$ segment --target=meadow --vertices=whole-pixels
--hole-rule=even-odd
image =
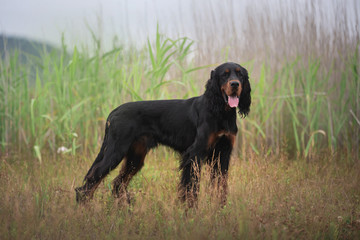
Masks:
[[[214,15],[200,15],[195,25],[198,34],[197,41],[184,37],[170,37],[161,33],[158,27],[156,36],[141,47],[116,44],[109,50],[104,50],[101,38],[93,33],[93,48],[79,45],[71,49],[64,42],[59,50],[50,52],[42,48],[40,57],[28,56],[26,63],[19,61],[19,51],[6,52],[0,63],[0,234],[2,239],[97,239],[101,238],[168,239],[289,239],[358,239],[360,235],[360,128],[359,33],[356,29],[349,34],[352,24],[346,17],[345,9],[334,5],[336,23],[331,29],[318,23],[315,4],[291,13],[283,11],[278,19],[267,15],[259,15],[258,8],[247,8],[247,21],[242,31],[228,33],[237,27],[235,22],[225,22],[224,33],[235,36],[223,39],[211,38],[214,29],[202,30],[201,25]],[[84,176],[98,152],[103,136],[106,117],[112,109],[125,102],[154,99],[187,98],[202,94],[211,69],[224,61],[236,61],[248,69],[252,88],[252,107],[248,118],[238,120],[239,131],[230,167],[228,200],[225,207],[219,208],[216,192],[209,187],[208,170],[202,173],[198,208],[188,209],[178,201],[176,192],[179,177],[177,155],[169,149],[161,147],[150,152],[140,173],[134,178],[129,187],[131,203],[118,202],[112,198],[110,184],[117,171],[112,172],[101,184],[92,201],[84,206],[76,205],[74,188],[81,185]],[[282,22],[281,18],[288,19],[296,19],[306,15],[301,26],[292,21]],[[241,38],[247,34],[251,39]]]
[[[360,235],[359,163],[348,165],[339,156],[320,155],[311,163],[300,161],[290,161],[286,156],[280,155],[261,157],[254,155],[249,156],[250,161],[244,161],[236,157],[233,157],[229,175],[229,190],[227,206],[219,208],[216,193],[212,192],[209,182],[209,171],[203,171],[198,207],[193,209],[188,209],[177,200],[177,187],[179,174],[177,160],[174,155],[159,151],[155,151],[149,154],[144,167],[139,174],[135,176],[129,187],[131,203],[117,202],[111,195],[111,181],[116,175],[115,171],[100,185],[93,200],[83,207],[75,203],[74,187],[80,183],[94,156],[45,156],[42,164],[26,155],[14,155],[1,158],[0,232],[3,239],[230,239],[358,239]]]

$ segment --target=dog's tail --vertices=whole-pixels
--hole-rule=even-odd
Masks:
[[[110,123],[109,118],[106,123],[105,129],[105,133],[102,145],[100,150],[96,158],[88,172],[85,176],[83,181],[85,181],[93,176],[94,172],[95,169],[99,162],[101,162],[104,157],[104,155],[107,145],[108,133],[110,125]]]

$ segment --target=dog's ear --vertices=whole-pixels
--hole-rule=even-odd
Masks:
[[[207,81],[206,85],[206,89],[204,94],[206,98],[206,102],[208,106],[212,111],[212,112],[219,113],[224,109],[224,104],[225,104],[222,97],[221,90],[219,84],[219,80],[215,70],[212,70],[210,75],[210,79]]]
[[[207,81],[206,86],[206,91],[209,93],[214,94],[214,95],[218,93],[218,89],[217,84],[218,86],[217,82],[215,70],[212,70],[210,75],[210,79]]]
[[[238,106],[240,115],[245,118],[248,114],[250,110],[251,101],[251,97],[250,92],[251,94],[251,88],[249,80],[248,73],[246,69],[242,68],[241,72],[243,77],[244,77],[242,85],[242,91],[240,97]]]
[[[210,75],[210,79],[214,79],[215,77],[215,72],[216,71],[212,70]]]

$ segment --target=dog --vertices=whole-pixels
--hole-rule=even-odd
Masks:
[[[127,194],[126,189],[131,179],[143,167],[146,154],[160,144],[168,146],[181,154],[180,166],[181,176],[179,187],[179,196],[183,201],[187,201],[191,208],[196,202],[199,188],[199,173],[202,163],[208,163],[211,167],[211,182],[217,185],[221,192],[221,203],[226,204],[228,170],[232,151],[238,130],[236,122],[237,108],[241,117],[245,118],[250,111],[251,99],[251,89],[247,70],[237,63],[229,62],[221,65],[212,70],[203,95],[183,100],[162,100],[131,102],[121,105],[112,111],[106,120],[105,134],[102,146],[94,162],[88,171],[84,179],[84,185],[75,189],[77,202],[83,203],[92,198],[97,187],[107,174],[118,166],[121,161],[126,159],[119,174],[113,181],[112,193],[115,197],[119,198]]]

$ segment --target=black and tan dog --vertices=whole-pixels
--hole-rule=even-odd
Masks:
[[[76,198],[79,203],[91,198],[98,185],[109,172],[118,166],[123,159],[126,161],[119,174],[113,181],[113,194],[117,197],[123,196],[132,177],[143,167],[145,157],[149,150],[161,144],[171,147],[181,154],[180,169],[182,173],[179,190],[180,195],[183,200],[188,200],[190,207],[197,198],[199,177],[195,170],[195,166],[200,168],[203,160],[212,166],[211,180],[217,179],[217,183],[221,190],[223,204],[226,200],[228,167],[237,131],[236,118],[236,107],[238,107],[240,115],[244,118],[249,113],[251,101],[251,91],[247,70],[235,63],[228,62],[221,65],[211,72],[211,76],[206,85],[206,89],[203,95],[184,100],[166,100],[131,102],[123,104],[111,112],[107,120],[103,144],[97,157],[85,177],[83,186],[76,189]]]

